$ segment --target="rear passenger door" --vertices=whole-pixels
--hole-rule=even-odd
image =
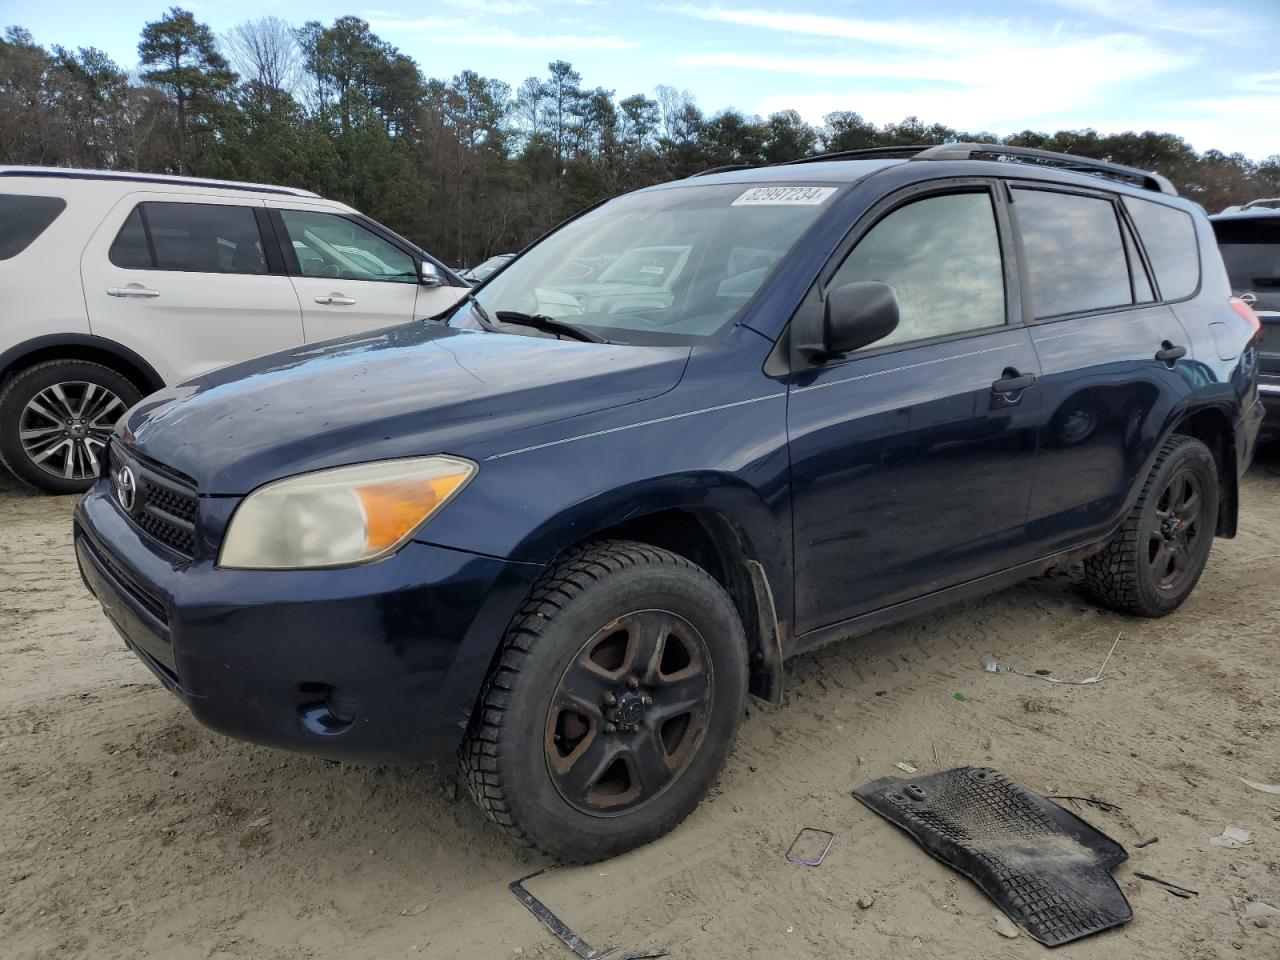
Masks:
[[[303,338],[300,306],[271,235],[262,201],[213,197],[143,193],[130,195],[116,205],[91,238],[81,257],[81,270],[91,332],[126,346],[148,360],[168,383],[181,381],[218,367],[300,345]]]
[[[355,217],[290,201],[268,201],[285,247],[284,254],[302,308],[306,339],[311,343],[406,322],[439,312],[457,297],[452,297],[435,309],[430,309],[431,293],[449,287],[421,287],[416,256],[360,223]],[[425,294],[419,304],[420,289]]]
[[[1116,524],[1171,405],[1187,393],[1196,371],[1188,336],[1169,306],[1159,302],[1144,258],[1134,239],[1133,225],[1117,195],[1104,191],[1077,190],[1014,182],[1009,184],[1015,223],[1018,228],[1025,300],[1032,340],[1041,366],[1045,424],[1040,443],[1029,526],[1038,553],[1046,554],[1106,535]],[[1198,258],[1194,259],[1192,285],[1198,287]]]
[[[838,254],[820,282],[820,290],[853,281],[876,280],[892,285],[900,305],[901,325],[886,338],[849,355],[794,372],[789,393],[788,424],[792,469],[795,576],[795,631],[799,635],[1006,568],[1026,558],[1025,527],[1041,403],[1035,355],[1020,318],[1016,276],[1002,267],[1012,260],[1011,235],[1003,206],[992,182],[967,180],[914,188],[873,210],[852,237],[852,251]],[[800,310],[822,309],[816,288]]]

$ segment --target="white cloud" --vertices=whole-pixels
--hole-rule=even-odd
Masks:
[[[1040,0],[1049,5],[1144,28],[1218,40],[1231,37],[1254,40],[1262,39],[1274,25],[1274,21],[1256,14],[1199,4],[1171,3],[1164,0]]]
[[[878,124],[914,115],[973,130],[1011,129],[1054,117],[1086,116],[1132,84],[1187,65],[1191,61],[1141,36],[1116,32],[1093,36],[1052,25],[1039,29],[1009,21],[881,22],[744,9],[682,7],[680,11],[700,19],[751,26],[770,31],[837,38],[836,49],[845,48],[840,54],[794,56],[716,52],[689,54],[678,59],[682,65],[851,80],[880,80],[888,83],[863,83],[842,91],[836,82],[824,93],[773,95],[759,105],[762,113],[793,106],[811,121],[834,109],[854,109]]]
[[[526,33],[505,28],[485,26],[474,21],[455,18],[405,18],[390,16],[376,18],[371,16],[369,20],[372,29],[394,42],[397,34],[420,34],[437,35],[452,47],[476,46],[518,50],[537,50],[555,52],[565,52],[589,50],[625,50],[640,47],[638,42],[613,35],[574,34],[569,33],[553,34]]]
[[[476,19],[488,16],[503,16],[537,11],[537,6],[525,0],[443,0],[444,4],[451,7],[464,9]]]

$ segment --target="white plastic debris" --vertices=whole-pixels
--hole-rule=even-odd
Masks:
[[[1254,790],[1270,794],[1280,795],[1280,785],[1267,784],[1251,780],[1244,778],[1240,778],[1244,784]]]
[[[1264,902],[1251,900],[1246,903],[1244,915],[1245,919],[1254,919],[1271,916],[1280,916],[1280,909]]]
[[[918,771],[916,767],[904,762],[898,762],[894,765],[904,772],[910,774],[914,774]]]
[[[996,932],[1003,937],[1010,939],[1017,938],[1020,934],[1019,928],[1003,914],[997,914],[994,921],[994,927]]]
[[[984,658],[982,664],[984,671],[995,673],[1009,673],[1055,684],[1086,685],[1099,683],[1105,679],[1103,674],[1121,638],[1122,633],[1118,633],[1100,667],[1094,675],[1081,679],[1065,679],[1052,677],[1045,672],[1032,673],[1017,669],[1008,664],[1002,663],[992,658]]]
[[[1250,832],[1238,827],[1229,825],[1224,828],[1222,835],[1210,839],[1209,843],[1216,846],[1228,848],[1238,848],[1254,843]]]

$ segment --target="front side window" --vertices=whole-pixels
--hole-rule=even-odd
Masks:
[[[327,213],[296,210],[280,210],[302,276],[352,280],[419,283],[419,276],[414,258],[393,244],[345,217]]]
[[[1162,300],[1178,300],[1192,295],[1200,284],[1200,264],[1194,221],[1187,212],[1160,203],[1126,196],[1123,202],[1136,227],[1154,272]]]
[[[654,345],[694,344],[716,335],[735,319],[783,257],[832,204],[840,191],[836,187],[804,185],[700,184],[694,183],[633,193],[617,198],[565,225],[505,267],[475,294],[486,312],[495,319],[503,311],[546,316],[582,327],[612,342]],[[474,327],[479,323],[470,309],[460,310],[450,323]],[[528,329],[511,326],[512,333]]]
[[[110,249],[109,258],[114,265],[128,269],[149,269],[167,271],[261,275],[268,272],[262,241],[253,208],[234,205],[146,201],[137,205],[127,218]]]
[[[40,236],[66,207],[66,202],[62,198],[9,194],[0,194],[0,262],[14,257]]]
[[[1012,191],[1036,318],[1042,318],[1128,305],[1134,302],[1120,226],[1114,205],[1108,200],[1096,197],[1031,189],[1016,188]]]
[[[881,281],[894,288],[900,309],[900,324],[891,334],[870,346],[877,347],[1003,325],[1006,321],[1005,285],[999,239],[991,197],[986,191],[927,197],[897,208],[874,226],[858,243],[832,279],[830,286],[859,281]]]

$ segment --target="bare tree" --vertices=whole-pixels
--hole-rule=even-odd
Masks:
[[[269,104],[273,101],[277,92],[292,93],[300,79],[302,56],[294,29],[278,17],[270,16],[258,20],[242,22],[222,37],[222,45],[233,67],[247,82],[258,99]]]

